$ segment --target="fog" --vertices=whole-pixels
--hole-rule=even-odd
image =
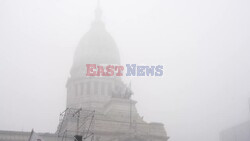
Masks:
[[[165,124],[165,128],[171,141],[219,141],[219,133],[223,130],[243,122],[249,120],[250,74],[250,26],[250,1],[244,0],[212,0],[208,1],[194,0],[190,1],[180,0],[169,1],[165,0],[101,0],[101,7],[103,11],[103,20],[108,31],[113,37],[119,49],[122,64],[157,64],[164,65],[164,77],[135,77],[123,78],[132,82],[133,99],[137,101],[138,112],[149,122],[161,122]],[[93,0],[27,0],[23,1],[15,0],[0,0],[0,112],[0,130],[31,131],[32,127],[39,132],[55,132],[58,124],[59,115],[66,107],[66,90],[65,86],[70,73],[70,69],[72,65],[74,52],[81,38],[89,29],[93,20],[97,1]]]

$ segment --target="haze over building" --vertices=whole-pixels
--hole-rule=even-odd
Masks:
[[[155,122],[149,123],[145,122],[138,112],[135,106],[137,102],[131,99],[132,92],[130,84],[125,84],[120,77],[85,77],[86,64],[120,64],[120,57],[118,48],[113,38],[105,29],[105,25],[101,19],[102,13],[99,3],[95,13],[95,19],[92,24],[90,29],[81,39],[78,46],[75,51],[73,64],[70,73],[70,77],[67,82],[66,86],[67,90],[67,102],[66,109],[60,122],[57,130],[55,134],[41,133],[40,134],[46,141],[61,140],[74,140],[74,137],[78,136],[85,137],[92,133],[93,138],[83,138],[96,141],[140,141],[144,140],[149,141],[167,141],[169,137],[167,135],[163,124]],[[29,137],[29,132],[9,131],[0,131],[0,141],[27,141]],[[78,119],[73,117],[77,113]]]

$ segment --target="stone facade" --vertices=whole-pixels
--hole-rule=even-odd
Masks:
[[[31,132],[14,131],[13,131],[0,131],[0,141],[28,141],[28,140],[30,136]],[[39,133],[40,136],[47,141],[57,141],[59,139],[56,134],[46,133]]]
[[[135,106],[136,102],[130,98],[133,93],[130,86],[125,84],[120,77],[86,77],[86,64],[95,64],[99,65],[106,64],[113,64],[120,65],[120,58],[117,46],[111,35],[106,31],[105,26],[101,19],[101,11],[99,6],[96,11],[96,17],[90,29],[82,38],[77,48],[75,53],[73,65],[71,69],[71,76],[68,80],[66,87],[67,87],[67,108],[79,109],[91,111],[95,111],[94,120],[91,130],[94,134],[95,140],[102,141],[110,141],[114,140],[119,141],[131,140],[160,141],[167,141],[168,137],[164,128],[164,125],[160,123],[146,123],[138,113]],[[72,115],[68,114],[63,122],[60,122],[57,133],[62,133],[66,131],[74,131],[71,135],[75,133],[76,135],[76,127],[79,131],[79,134],[83,135],[87,132],[85,128],[77,128],[76,120],[72,119]],[[78,124],[87,122],[83,120]],[[79,116],[83,117],[87,115],[82,114]]]

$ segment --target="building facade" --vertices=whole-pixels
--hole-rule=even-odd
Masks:
[[[132,91],[130,85],[125,84],[120,77],[86,77],[86,64],[95,64],[99,65],[108,64],[113,64],[120,65],[120,58],[119,51],[113,38],[106,30],[105,25],[101,20],[102,12],[99,6],[98,6],[95,12],[95,19],[92,24],[90,29],[81,39],[74,55],[74,59],[69,78],[66,85],[67,91],[67,101],[66,110],[59,123],[58,128],[55,134],[40,134],[46,141],[55,140],[73,140],[76,135],[81,137],[82,140],[109,141],[156,141],[167,141],[169,137],[168,137],[163,124],[154,122],[150,123],[145,122],[141,116],[138,113],[135,106],[137,102],[131,99]],[[30,133],[22,132],[0,131],[0,141],[27,141]]]
[[[250,120],[247,121],[237,125],[233,126],[232,127],[225,130],[220,133],[220,140],[223,141],[250,141]],[[250,98],[249,100],[249,112],[250,110]]]

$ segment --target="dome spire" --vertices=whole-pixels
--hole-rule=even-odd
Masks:
[[[95,11],[95,19],[97,20],[101,20],[102,15],[102,11],[100,7],[100,0],[98,0],[97,3],[97,7]]]

